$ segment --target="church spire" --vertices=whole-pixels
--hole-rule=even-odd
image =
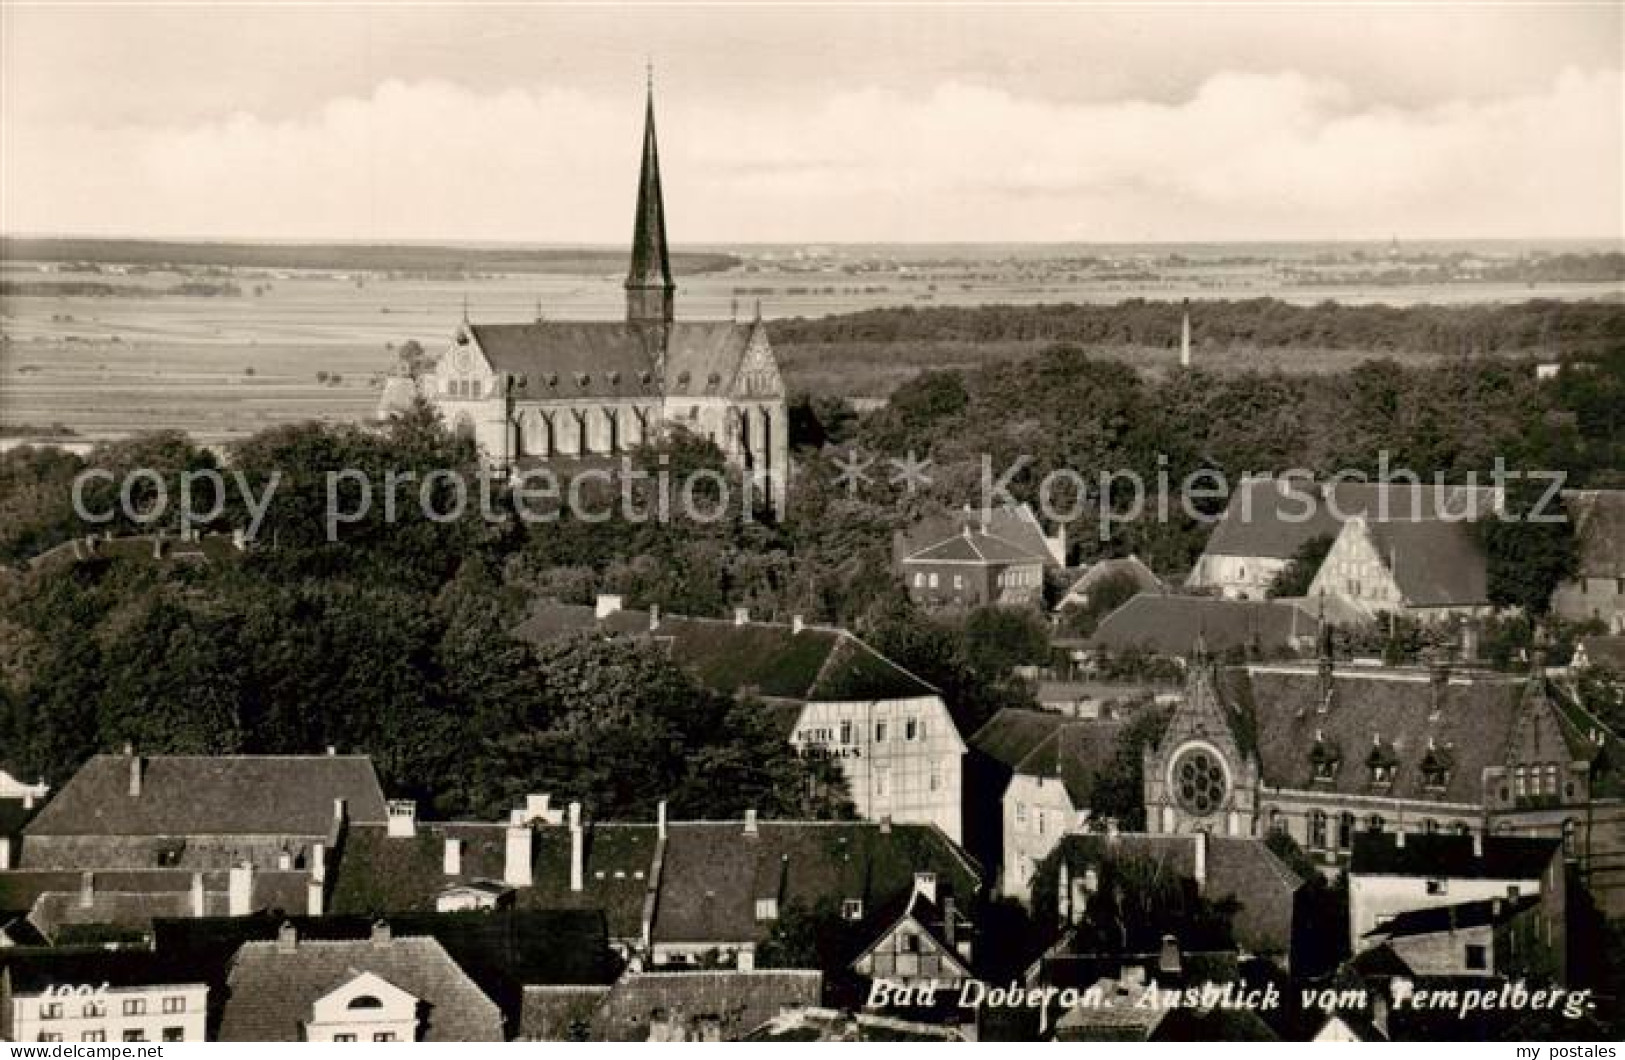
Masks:
[[[664,213],[655,126],[651,66],[649,78],[642,156],[630,266],[625,284],[628,323],[670,325],[674,316],[674,286],[669,266]]]

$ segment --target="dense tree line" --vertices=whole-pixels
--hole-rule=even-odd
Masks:
[[[1625,313],[1609,302],[1542,300],[1490,305],[1291,304],[1274,298],[1204,301],[1192,307],[1193,342],[1205,349],[1253,349],[1277,347],[1447,354],[1532,351],[1573,354],[1599,352],[1620,339]],[[1090,345],[1172,346],[1178,344],[1183,304],[1133,299],[1114,304],[1061,303],[1034,305],[886,307],[815,318],[793,318],[772,324],[773,341],[794,345],[863,342],[1063,342]]]

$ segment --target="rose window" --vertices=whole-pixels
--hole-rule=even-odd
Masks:
[[[1199,816],[1211,815],[1222,803],[1227,789],[1225,773],[1218,759],[1209,751],[1198,748],[1183,752],[1176,761],[1174,779],[1177,800],[1184,809]]]

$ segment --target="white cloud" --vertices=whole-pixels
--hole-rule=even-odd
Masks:
[[[780,97],[742,98],[724,109],[688,107],[672,94],[661,100],[662,154],[675,241],[1282,239],[1332,237],[1621,236],[1623,84],[1620,73],[1570,70],[1540,89],[1496,98],[1407,107],[1362,102],[1343,82],[1294,73],[1218,73],[1183,100],[1063,103],[950,80],[915,93],[879,88],[836,90],[810,106],[790,109]],[[179,127],[7,123],[0,166],[0,223],[9,231],[371,239],[413,238],[620,242],[629,228],[642,101],[566,90],[478,92],[441,81],[395,81],[292,119],[271,121],[249,114]]]

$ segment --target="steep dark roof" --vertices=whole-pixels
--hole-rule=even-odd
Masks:
[[[1013,771],[1023,759],[1067,722],[1066,716],[1059,713],[1019,708],[1003,708],[985,723],[969,740],[969,748],[989,757]]]
[[[131,756],[102,754],[91,758],[46,805],[25,830],[26,837],[65,836],[174,836],[266,835],[325,836],[333,822],[335,800],[345,799],[348,819],[359,823],[384,823],[385,801],[370,759],[364,756],[159,756],[144,758],[140,795],[130,796]]]
[[[384,827],[353,827],[349,832],[334,881],[331,903],[334,913],[375,915],[433,911],[437,895],[451,883],[503,879],[506,825],[482,823],[426,823],[412,838],[389,838]],[[517,909],[586,910],[602,913],[612,938],[636,938],[640,935],[643,902],[654,857],[657,833],[653,823],[594,823],[584,829],[584,890],[570,891],[570,834],[565,826],[538,826],[533,830],[532,887],[520,888],[514,897]],[[462,840],[461,874],[450,878],[443,873],[444,842],[449,836]]]
[[[1485,899],[1400,912],[1366,933],[1366,937],[1380,936],[1387,938],[1422,935],[1502,924],[1538,904],[1539,896],[1525,896],[1517,899]]]
[[[1080,809],[1090,806],[1093,790],[1098,776],[1110,763],[1116,751],[1117,738],[1124,724],[1114,720],[1084,719],[1067,719],[1065,723],[1023,757],[1013,769],[1016,775],[1049,778],[1059,777],[1065,785],[1072,804]]]
[[[1573,525],[1579,554],[1577,574],[1582,577],[1625,577],[1625,491],[1615,490],[1564,491],[1563,498]]]
[[[922,563],[945,562],[988,564],[1033,563],[1045,563],[1045,554],[1036,554],[1023,546],[978,529],[951,535],[934,544],[925,547],[905,557],[903,563]]]
[[[607,990],[543,988],[526,991],[521,1036],[533,1040],[557,1040],[583,1030],[587,1039],[599,1041],[647,1041],[650,1025],[655,1019],[711,1023],[724,1041],[739,1041],[787,1009],[819,1005],[822,999],[823,974],[814,970],[710,970],[628,973]]]
[[[18,992],[35,993],[54,987],[79,987],[89,984],[107,984],[113,987],[207,984],[207,978],[196,969],[187,967],[184,961],[172,960],[144,951],[110,951],[106,950],[33,952],[25,955],[7,954],[0,949],[0,966],[10,977],[12,989]]]
[[[1498,501],[1499,494],[1490,487],[1443,486],[1345,482],[1329,485],[1295,479],[1260,477],[1240,482],[1221,520],[1216,525],[1206,547],[1207,554],[1290,559],[1303,544],[1316,537],[1337,535],[1343,521],[1355,515],[1374,520],[1404,520],[1487,514]]]
[[[1132,579],[1140,592],[1157,592],[1166,591],[1168,585],[1135,555],[1126,557],[1103,559],[1087,567],[1070,586],[1066,595],[1086,594],[1104,580],[1122,575]]]
[[[621,610],[598,621],[590,609],[543,602],[513,631],[521,638],[539,644],[578,632],[597,630],[607,634],[646,638],[667,648],[673,660],[690,672],[702,685],[728,695],[751,694],[794,702],[915,698],[937,695],[935,688],[889,660],[845,629],[806,625],[797,632],[791,624],[672,616],[663,616],[652,630],[649,612]]]
[[[611,321],[587,322],[542,321],[510,324],[470,324],[465,326],[493,369],[520,378],[513,395],[520,402],[556,399],[613,397],[658,399],[662,396],[721,396],[731,391],[757,325],[727,321],[677,322],[662,329]],[[664,374],[658,364],[664,340]]]
[[[861,899],[866,910],[875,910],[913,889],[915,872],[936,872],[940,889],[968,901],[980,890],[980,875],[944,835],[930,826],[857,822],[766,822],[759,823],[756,837],[745,836],[742,822],[671,824],[653,930],[655,942],[719,942],[762,940],[770,933],[773,924],[755,919],[757,898],[777,898],[781,909],[797,903],[810,909],[823,900]]]
[[[1369,521],[1365,526],[1382,560],[1389,568],[1407,603],[1413,606],[1476,605],[1488,603],[1487,559],[1474,534],[1471,524],[1458,521],[1430,520]]]
[[[1306,882],[1272,852],[1263,839],[1219,837],[1209,837],[1207,894],[1212,897],[1233,899],[1239,906],[1232,920],[1232,930],[1238,943],[1256,953],[1284,954],[1290,952],[1293,935],[1295,894]]]
[[[1625,671],[1625,635],[1610,635],[1608,636],[1590,636],[1580,639],[1588,664],[1606,667],[1610,669]]]
[[[1483,769],[1503,763],[1527,683],[1525,678],[1482,672],[1455,675],[1441,685],[1428,670],[1368,667],[1337,667],[1333,672],[1331,701],[1324,711],[1321,679],[1314,664],[1256,665],[1225,673],[1225,697],[1255,735],[1264,781],[1272,786],[1366,794],[1373,792],[1366,759],[1378,745],[1397,767],[1385,793],[1394,797],[1474,804],[1481,802]],[[1428,788],[1422,764],[1430,752],[1448,766],[1444,789]],[[1330,781],[1315,779],[1314,760],[1317,746],[1340,762]],[[1587,758],[1595,751],[1571,733],[1570,750]]]
[[[1042,528],[1028,505],[981,508],[964,508],[924,518],[897,536],[894,546],[898,560],[915,557],[919,553],[964,537],[967,528],[979,539],[985,536],[997,539],[1002,544],[990,547],[1011,558],[1056,565]]]
[[[1255,645],[1268,652],[1292,649],[1294,640],[1313,638],[1316,619],[1295,605],[1272,601],[1233,600],[1213,597],[1179,596],[1160,593],[1139,593],[1102,619],[1089,645],[1117,652],[1140,649],[1171,656],[1187,656],[1200,636],[1211,651],[1221,652]]]
[[[1540,879],[1561,847],[1561,840],[1493,835],[1482,838],[1482,854],[1474,855],[1474,837],[1440,833],[1434,834],[1406,835],[1402,847],[1391,833],[1360,832],[1354,836],[1349,872],[1354,875],[1386,875],[1462,879]]]
[[[361,974],[372,973],[418,998],[424,1014],[423,1041],[497,1041],[503,1039],[502,1017],[497,1005],[476,986],[435,939],[428,937],[399,937],[377,944],[369,940],[351,941],[300,940],[292,952],[282,952],[276,942],[245,942],[232,962],[220,1034],[222,1041],[298,1041],[303,1037],[301,1022],[309,1018],[315,1002]]]

